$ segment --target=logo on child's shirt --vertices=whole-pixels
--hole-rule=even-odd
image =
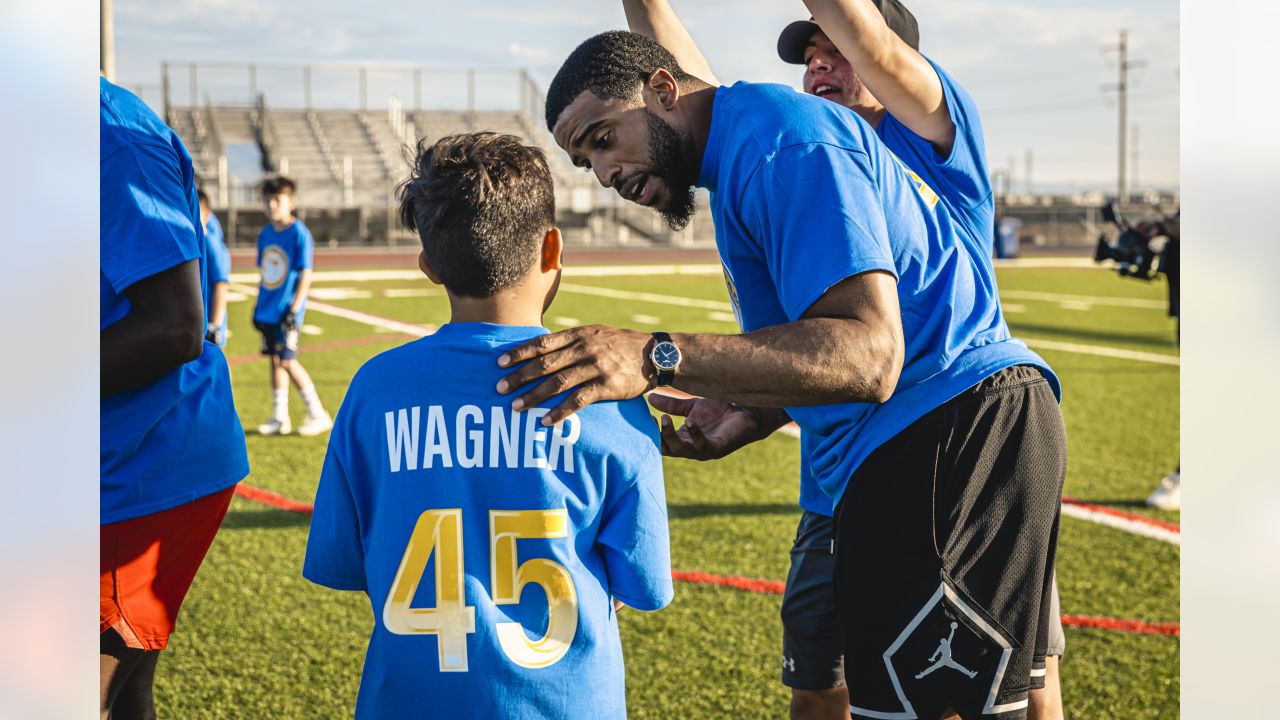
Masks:
[[[280,287],[284,282],[288,274],[289,266],[289,257],[279,245],[270,245],[263,251],[261,265],[262,286],[268,289],[275,289]]]

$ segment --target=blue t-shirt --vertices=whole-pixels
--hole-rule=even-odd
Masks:
[[[221,226],[216,216],[211,214],[208,222],[204,227],[205,254],[206,258],[205,276],[210,300],[212,299],[213,287],[216,283],[228,283],[230,278],[230,257],[229,250],[225,244]],[[205,305],[206,324],[212,319],[213,305],[211,301]],[[225,345],[225,330],[227,326],[227,317],[225,312],[219,327],[223,330],[223,341],[220,346]]]
[[[626,714],[622,652],[611,597],[643,611],[664,608],[673,596],[664,487],[658,429],[643,400],[592,405],[554,427],[539,424],[554,401],[526,412],[511,412],[510,397],[496,394],[495,385],[507,372],[495,364],[501,352],[548,331],[542,328],[451,322],[432,335],[375,356],[355,375],[338,414],[319,483],[303,570],[305,578],[328,587],[367,592],[375,618],[356,707],[357,718],[444,717],[507,718],[624,718]]]
[[[282,319],[292,303],[301,271],[312,267],[314,243],[308,228],[299,220],[295,220],[291,225],[282,231],[278,231],[270,223],[260,231],[257,241],[257,265],[262,273],[254,315],[254,321],[274,324]],[[299,322],[306,308],[305,297],[298,312]]]
[[[804,460],[825,497],[802,492],[802,508],[829,515],[856,468],[872,451],[926,413],[1000,369],[1021,363],[1038,366],[1058,392],[1058,381],[1044,361],[1011,336],[1003,319],[991,267],[964,241],[948,207],[926,183],[913,176],[851,109],[780,85],[740,83],[717,90],[699,185],[710,190],[717,244],[739,325],[746,332],[797,320],[830,288],[851,275],[880,270],[896,276],[905,345],[904,363],[894,395],[886,403],[852,403],[786,408],[805,434]]]
[[[147,385],[100,399],[100,523],[113,523],[169,509],[234,485],[249,472],[245,440],[233,403],[228,366],[220,348],[206,341],[201,356]],[[100,83],[100,330],[130,315],[131,305],[125,293],[134,283],[194,259],[204,260],[192,160],[178,137],[139,98],[101,78]],[[207,305],[209,292],[201,272],[202,294]]]
[[[989,260],[992,254],[994,239],[994,198],[989,177],[983,134],[979,113],[971,97],[955,80],[933,61],[929,60],[940,80],[948,110],[955,127],[955,139],[948,157],[940,156],[929,141],[917,135],[891,115],[885,114],[875,132],[887,148],[923,179],[947,205],[953,219],[967,232],[963,237],[971,243],[977,252]]]

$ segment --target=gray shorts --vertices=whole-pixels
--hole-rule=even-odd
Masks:
[[[804,510],[797,528],[781,611],[783,627],[783,655],[782,684],[797,690],[821,690],[843,686],[845,682],[841,628],[835,600],[834,557],[831,551],[835,523],[833,518]],[[1051,619],[1048,636],[1047,655],[1062,656],[1065,650],[1065,638],[1062,627],[1057,584],[1054,576],[1051,593]]]

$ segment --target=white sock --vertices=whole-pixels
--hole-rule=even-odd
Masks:
[[[272,418],[283,421],[289,418],[288,403],[289,399],[287,387],[283,389],[276,389],[272,390]]]
[[[299,390],[305,405],[308,416],[316,417],[323,416],[325,412],[317,392],[314,385],[307,388]]]

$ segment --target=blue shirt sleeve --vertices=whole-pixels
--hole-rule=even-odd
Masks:
[[[313,260],[314,242],[311,234],[308,228],[299,221],[298,222],[297,242],[296,255],[292,259],[293,267],[299,270],[308,269],[312,267]]]
[[[955,139],[947,157],[940,156],[929,141],[917,135],[891,115],[885,115],[878,133],[893,150],[896,142],[910,146],[910,152],[903,155],[914,155],[918,162],[931,164],[940,181],[932,188],[961,209],[969,209],[988,202],[992,193],[986,158],[980,115],[971,97],[952,77],[930,59],[931,64],[940,80],[948,110],[955,128]],[[914,164],[905,157],[908,166]],[[924,168],[913,168],[923,173]]]
[[[215,233],[209,232],[205,236],[206,253],[206,259],[209,269],[208,275],[210,284],[222,282],[229,282],[230,263],[228,254],[223,250]]]
[[[669,604],[674,594],[670,564],[669,535],[662,464],[657,428],[643,400],[633,400],[618,406],[630,428],[617,434],[614,448],[618,451],[609,460],[609,485],[597,540],[603,555],[611,595],[634,609],[651,611],[660,609]]]
[[[342,448],[346,431],[341,412],[331,436],[317,491],[302,572],[303,577],[314,583],[340,590],[367,591],[363,547],[357,510],[344,463]]]
[[[897,275],[890,245],[884,211],[868,156],[864,151],[819,143],[808,143],[784,148],[762,164],[747,183],[741,198],[739,214],[766,261],[780,303],[791,322],[798,319],[830,288],[850,276],[879,269]]]
[[[180,159],[171,145],[149,142],[135,142],[126,145],[101,161],[100,202],[100,233],[101,271],[116,294],[121,294],[138,281],[203,255],[203,236],[192,216],[192,206],[184,185]]]

